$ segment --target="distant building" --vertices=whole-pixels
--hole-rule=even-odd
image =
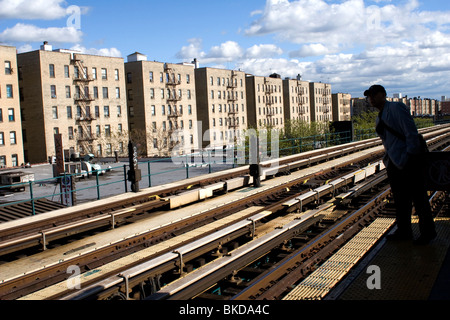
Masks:
[[[26,162],[37,163],[48,161],[49,157],[55,155],[54,134],[62,134],[63,147],[67,154],[77,153],[84,154],[91,153],[97,156],[112,156],[116,150],[121,154],[127,154],[126,144],[128,140],[128,124],[126,108],[124,70],[124,63],[122,58],[87,55],[72,51],[59,49],[53,51],[51,45],[44,43],[40,50],[18,54],[19,82],[21,93],[22,121],[24,133],[24,145]]]
[[[450,115],[450,101],[441,101],[441,114],[446,115]]]
[[[287,79],[283,80],[284,115],[286,120],[295,120],[309,123],[311,120],[311,103],[309,91],[309,81],[302,81],[300,75],[295,79]]]
[[[245,73],[241,71],[211,68],[195,68],[195,76],[198,120],[201,127],[201,131],[203,147],[209,146],[213,147],[230,145],[240,140],[247,126],[247,107],[245,77]]]
[[[279,76],[275,75],[268,77],[255,76],[251,75],[247,75],[246,79],[248,112],[248,122],[249,127],[260,129],[263,128],[271,128],[281,130],[284,128],[284,121],[285,117],[284,113],[283,92],[283,81]]]
[[[20,104],[20,100],[18,80],[18,72],[16,51],[16,47],[0,46],[0,60],[4,67],[3,69],[0,69],[0,168],[15,167],[24,163],[24,158]]]
[[[333,121],[350,121],[351,119],[351,95],[346,93],[335,93],[337,94],[332,94],[332,105]]]
[[[310,82],[310,89],[311,111],[311,121],[320,122],[324,122],[333,121],[332,106],[331,85],[324,83]]]
[[[141,153],[146,156],[169,156],[176,147],[175,152],[180,154],[198,149],[197,119],[196,96],[194,65],[178,64],[148,61],[146,56],[137,52],[130,55],[125,65],[127,96],[130,132],[133,139],[141,145]]]

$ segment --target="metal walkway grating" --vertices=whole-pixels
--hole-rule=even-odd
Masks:
[[[305,279],[287,295],[282,300],[319,300],[326,296],[330,291],[348,272],[371,248],[386,232],[394,223],[396,219],[390,218],[378,218],[373,222],[362,230],[323,264]]]

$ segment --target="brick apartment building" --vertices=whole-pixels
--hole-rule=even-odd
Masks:
[[[122,58],[107,57],[82,54],[72,51],[60,49],[53,51],[51,45],[44,43],[40,50],[18,54],[19,80],[25,155],[26,161],[33,163],[45,162],[55,154],[54,134],[61,134],[63,139],[62,144],[67,156],[73,153],[87,154],[92,153],[97,156],[111,156],[115,150],[122,154],[127,153],[128,132],[128,122],[126,108],[124,72],[124,62]]]
[[[311,122],[324,122],[333,120],[332,109],[332,102],[331,85],[326,83],[309,82],[310,88],[311,112]]]
[[[200,131],[202,136],[202,147],[207,147],[208,145],[212,147],[221,146],[234,143],[242,138],[245,129],[247,129],[247,109],[245,74],[244,72],[231,70],[211,68],[195,68],[195,78],[197,97],[197,111]]]
[[[131,136],[142,145],[141,154],[148,156],[167,156],[173,147],[189,152],[198,149],[196,93],[194,67],[190,64],[176,64],[147,61],[147,56],[137,52],[129,56],[125,66],[129,119]]]
[[[335,93],[337,94],[332,94],[332,120],[335,121],[350,121],[351,119],[351,95],[346,93]]]
[[[250,75],[242,71],[212,68],[199,68],[196,62],[178,64],[148,61],[146,56],[137,52],[128,56],[127,62],[119,58],[82,54],[72,50],[54,49],[46,42],[39,50],[18,54],[13,47],[0,47],[6,71],[0,74],[0,152],[0,166],[9,167],[25,162],[36,163],[47,162],[55,153],[54,134],[61,134],[63,147],[66,155],[92,153],[98,157],[112,156],[116,150],[122,156],[127,155],[127,144],[130,138],[139,144],[140,153],[144,156],[168,156],[176,146],[176,153],[192,152],[207,146],[221,146],[233,144],[241,139],[248,128],[272,128],[282,130],[287,120],[324,122],[348,119],[350,97],[346,94],[338,94],[332,101],[331,84],[303,81],[299,78],[282,80],[276,73],[268,77]]]
[[[284,115],[286,120],[294,120],[301,121],[309,123],[311,120],[311,101],[309,95],[309,81],[302,81],[300,75],[295,79],[287,79],[283,80],[284,109]]]
[[[246,76],[248,115],[248,126],[252,128],[262,129],[263,128],[283,129],[285,122],[283,94],[283,81],[279,75],[274,74],[268,77],[263,77],[250,75]]]
[[[24,154],[22,140],[22,128],[20,110],[18,75],[16,47],[0,46],[0,61],[4,67],[0,71],[0,168],[11,167],[15,167],[24,163]]]

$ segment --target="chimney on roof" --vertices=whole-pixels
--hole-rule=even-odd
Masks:
[[[49,45],[47,41],[45,41],[44,40],[43,45],[41,45],[40,49],[46,51],[52,51],[52,45]]]
[[[195,59],[191,62],[194,64],[196,70],[197,69],[199,68],[199,63],[197,59],[198,58],[193,58]]]

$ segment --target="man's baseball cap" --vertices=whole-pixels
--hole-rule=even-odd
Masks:
[[[372,85],[369,89],[364,92],[364,96],[372,96],[380,92],[382,92],[386,95],[387,95],[386,91],[384,87],[380,85]]]

